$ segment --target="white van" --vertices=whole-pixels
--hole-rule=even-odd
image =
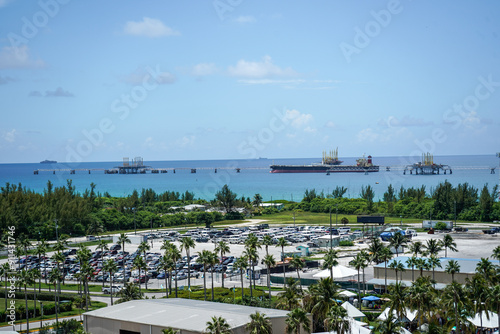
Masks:
[[[346,234],[350,232],[351,230],[351,228],[349,227],[340,227],[337,229],[340,235]]]

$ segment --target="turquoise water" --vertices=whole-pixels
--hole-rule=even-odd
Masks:
[[[347,197],[358,197],[362,186],[370,185],[375,188],[376,198],[381,198],[390,183],[397,189],[425,185],[428,192],[441,182],[447,180],[454,185],[466,182],[481,189],[487,182],[490,188],[499,182],[498,164],[500,160],[494,155],[480,156],[441,156],[433,158],[435,163],[448,164],[454,170],[452,175],[403,175],[401,167],[414,161],[406,157],[374,157],[374,163],[381,166],[380,172],[366,175],[357,173],[333,173],[328,176],[322,173],[288,174],[269,173],[271,164],[307,164],[319,162],[319,159],[306,158],[302,159],[211,160],[185,161],[144,161],[145,165],[157,168],[177,168],[176,173],[123,175],[118,174],[108,175],[100,171],[85,172],[77,171],[75,175],[68,172],[58,172],[54,175],[49,172],[40,172],[39,176],[32,173],[36,169],[108,169],[121,164],[121,162],[89,162],[77,164],[0,164],[0,186],[4,186],[6,182],[17,184],[21,182],[23,186],[37,192],[43,192],[49,179],[56,186],[66,186],[67,179],[71,179],[77,191],[84,192],[92,182],[96,184],[96,190],[102,193],[108,192],[113,196],[127,196],[135,189],[151,188],[158,192],[171,191],[183,192],[187,190],[194,192],[196,197],[209,200],[214,198],[214,194],[226,183],[239,196],[251,197],[259,192],[265,200],[278,199],[301,200],[306,189],[315,189],[320,192],[330,193],[337,185],[348,188]],[[345,164],[355,164],[355,158],[342,158]],[[196,175],[190,173],[190,168],[198,168]],[[490,174],[491,167],[497,167],[496,174]],[[391,166],[391,171],[387,172],[384,166]],[[236,167],[242,168],[240,173],[235,172]],[[216,174],[213,169],[219,168]]]

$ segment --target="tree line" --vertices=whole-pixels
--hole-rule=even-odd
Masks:
[[[476,221],[491,221],[500,219],[500,204],[497,200],[499,193],[497,184],[490,190],[486,183],[480,191],[467,183],[454,186],[446,180],[427,193],[426,186],[406,188],[402,186],[397,190],[390,184],[379,201],[374,200],[376,196],[375,191],[371,185],[363,186],[358,198],[344,198],[348,188],[338,186],[330,193],[325,195],[324,192],[318,192],[314,189],[307,189],[301,202],[289,204],[285,207],[290,210],[300,210],[314,212],[336,212],[344,214],[371,214],[376,213],[388,215],[425,219]]]

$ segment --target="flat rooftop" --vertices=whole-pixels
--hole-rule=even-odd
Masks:
[[[203,332],[207,327],[206,323],[214,316],[225,318],[232,328],[240,327],[250,322],[250,315],[257,311],[264,314],[270,318],[275,318],[286,317],[288,311],[239,305],[178,298],[160,299],[135,300],[84,313],[84,316],[88,316],[106,319],[124,321],[163,327],[171,327],[175,329],[182,329],[197,332]]]

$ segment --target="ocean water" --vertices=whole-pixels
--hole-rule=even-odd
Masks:
[[[371,185],[375,191],[376,199],[380,199],[390,183],[397,191],[402,185],[406,188],[425,185],[428,192],[446,180],[455,185],[466,182],[480,189],[487,183],[490,188],[499,183],[499,159],[494,155],[477,155],[473,156],[434,156],[434,163],[449,165],[453,169],[453,174],[425,175],[403,175],[403,166],[416,162],[415,158],[405,157],[373,157],[373,163],[380,166],[380,172],[366,175],[362,173],[332,173],[328,175],[321,173],[270,173],[270,164],[308,164],[320,162],[318,158],[288,159],[220,160],[167,161],[145,161],[144,164],[156,168],[175,168],[176,172],[153,174],[106,174],[101,170],[94,170],[90,173],[78,169],[109,169],[122,164],[120,162],[88,162],[76,164],[0,164],[0,186],[4,186],[6,182],[13,184],[21,183],[25,187],[37,192],[43,192],[49,179],[55,186],[64,186],[70,178],[77,192],[84,192],[92,182],[96,185],[96,190],[101,193],[107,192],[113,196],[128,196],[134,189],[151,188],[157,192],[172,191],[184,192],[187,190],[195,193],[195,197],[209,200],[213,199],[216,192],[225,184],[240,197],[252,197],[258,193],[262,195],[264,200],[281,199],[300,201],[306,189],[314,189],[318,192],[330,193],[339,185],[348,189],[345,197],[358,198],[363,186]],[[77,169],[76,175],[66,171],[49,172],[41,170],[37,176],[32,172],[37,169]],[[344,165],[355,164],[356,158],[342,158]],[[190,168],[197,168],[197,173],[191,174]],[[491,174],[491,168],[495,168],[495,174]],[[237,173],[235,168],[241,168],[241,172]],[[386,166],[390,166],[390,171],[386,171]],[[214,168],[219,168],[216,174]]]

